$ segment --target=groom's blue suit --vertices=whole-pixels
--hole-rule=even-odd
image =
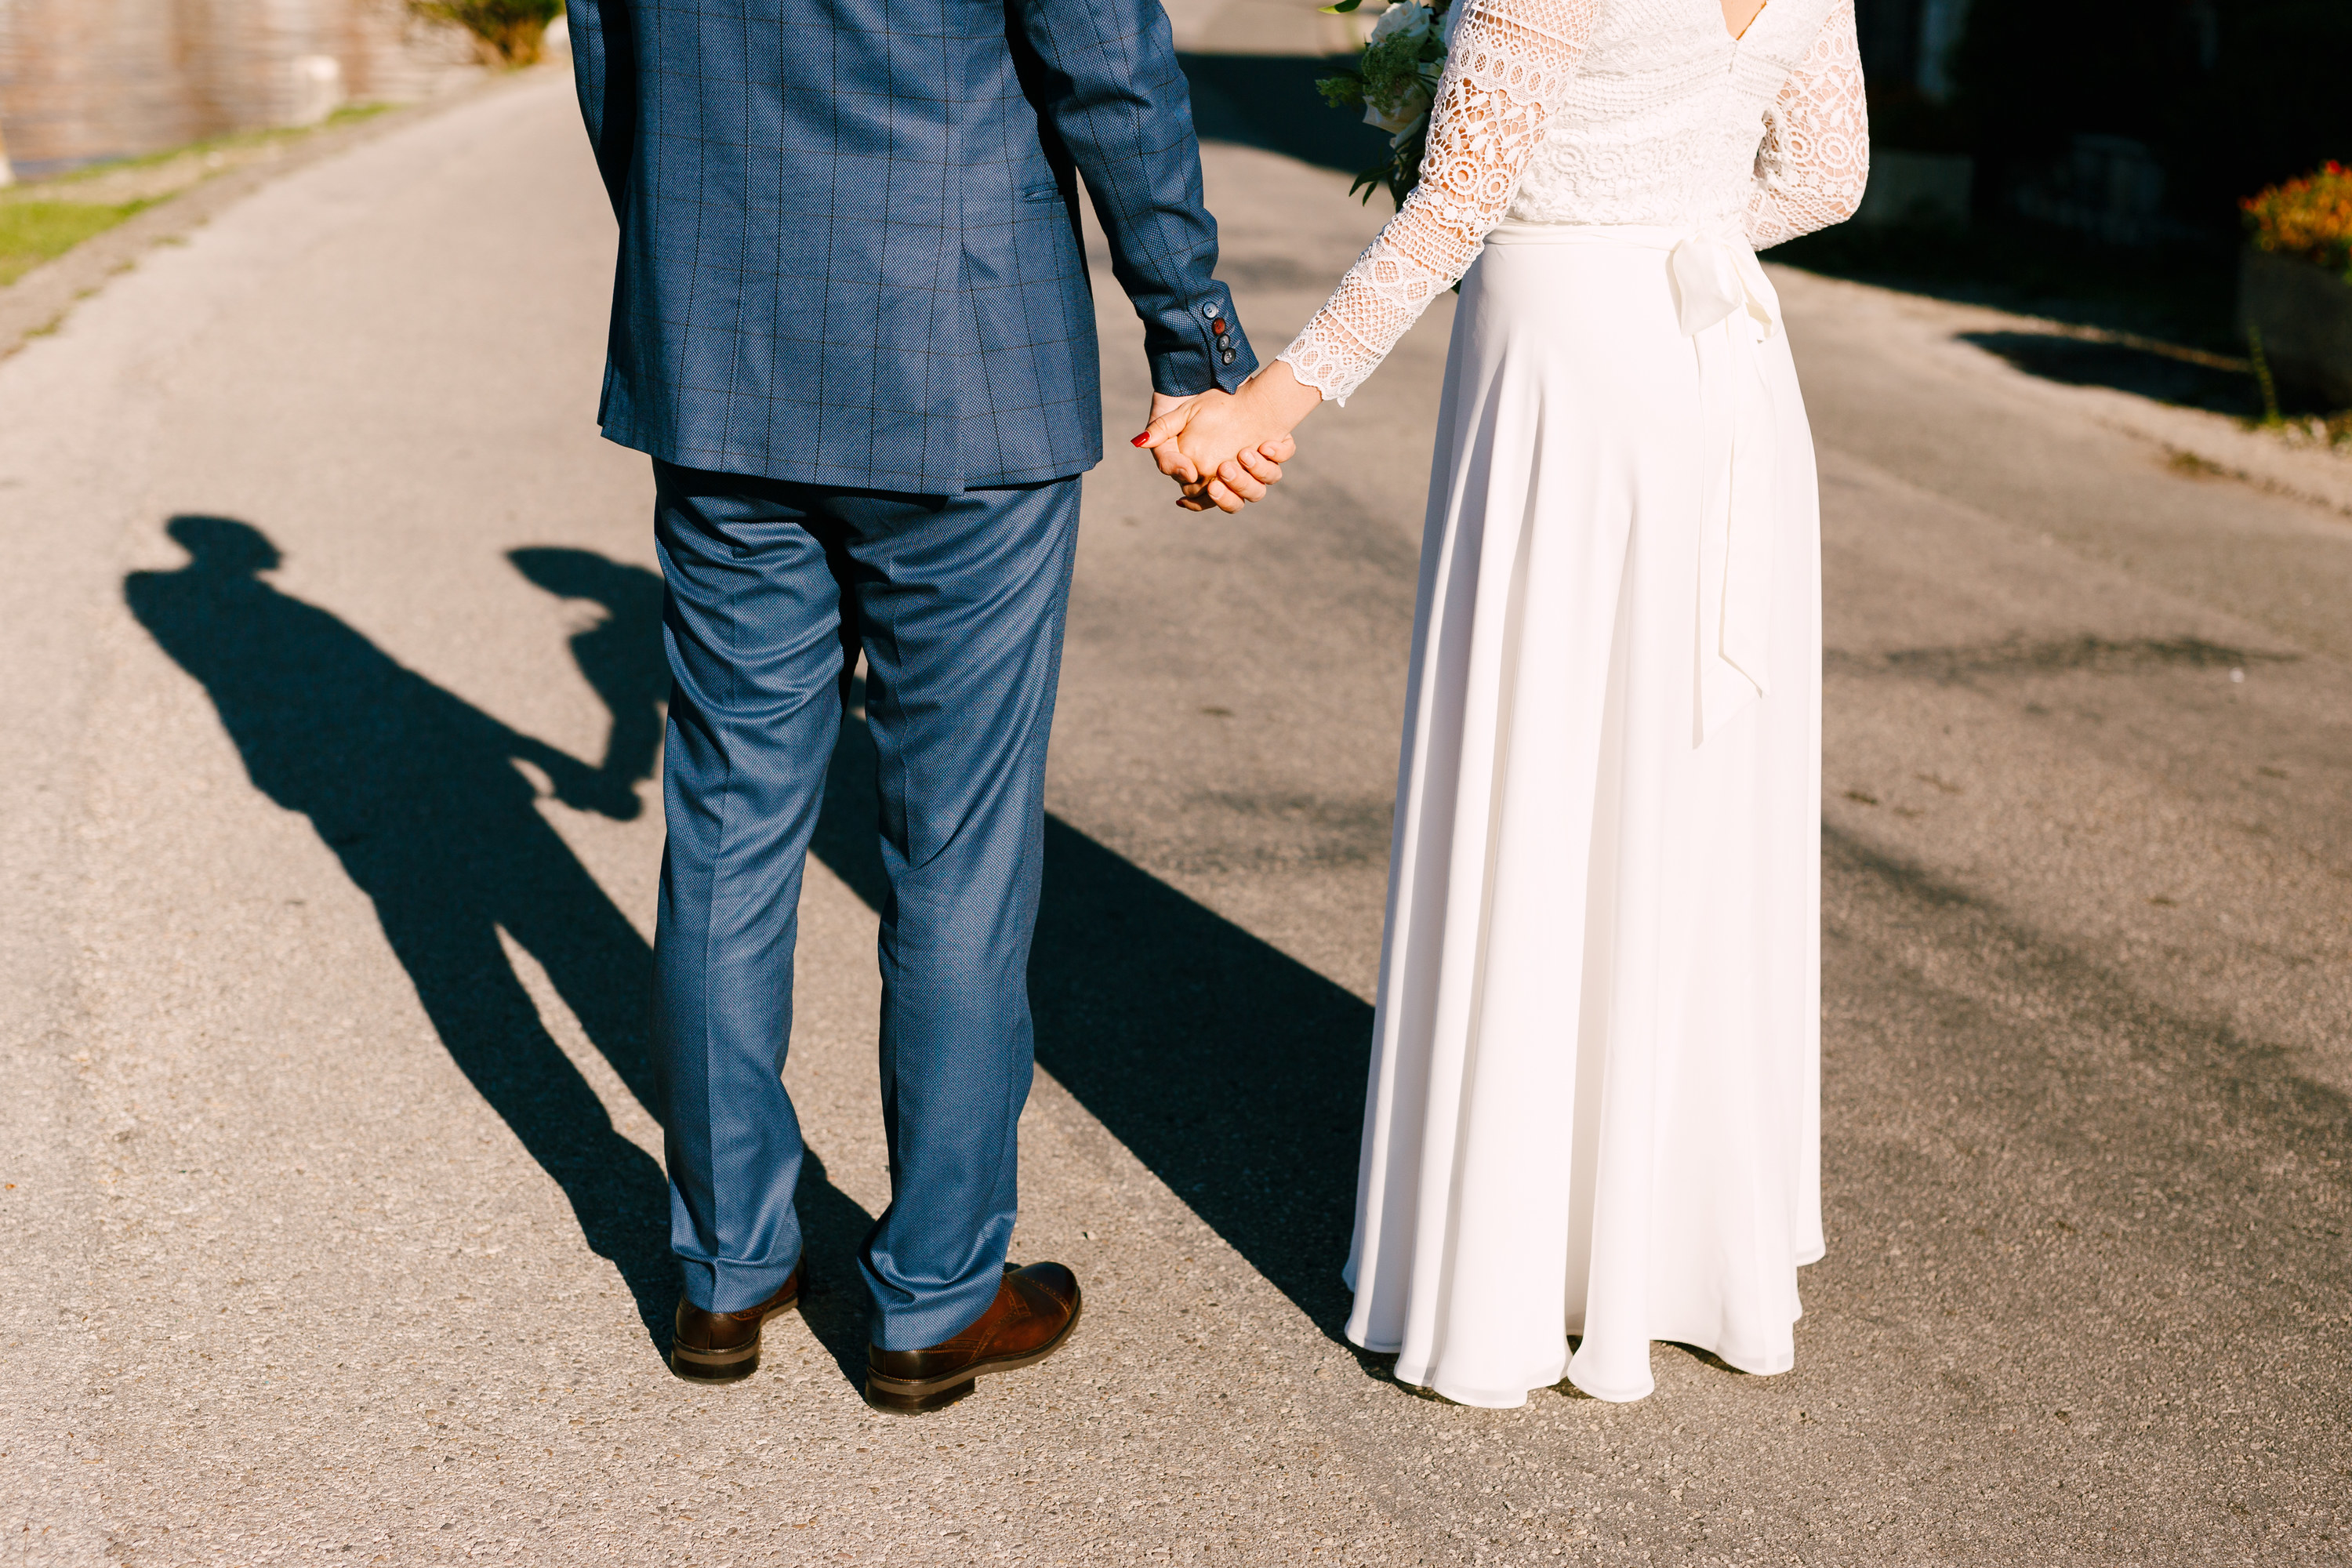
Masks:
[[[657,543],[668,587],[664,638],[674,678],[664,761],[667,834],[658,915],[656,1044],[673,1195],[673,1240],[694,1306],[728,1313],[764,1301],[799,1262],[800,1131],[782,1084],[801,873],[841,719],[845,658],[864,653],[884,869],[882,1087],[894,1194],[861,1256],[882,1349],[919,1349],[956,1335],[994,1300],[1015,1213],[1015,1128],[1032,1074],[1026,962],[1038,898],[1045,761],[1077,520],[1078,476],[1102,455],[1094,314],[1075,205],[1082,179],[1139,315],[1156,389],[1172,395],[1237,386],[1255,363],[1220,283],[1185,85],[1158,0],[569,0],[581,106],[622,229],[602,419],[605,434],[656,458]]]
[[[623,229],[602,421],[609,437],[681,466],[831,485],[933,493],[1067,477],[1102,458],[1094,314],[1075,209],[1079,175],[1091,192],[1119,280],[1141,317],[1156,389],[1171,394],[1238,386],[1254,363],[1238,338],[1220,352],[1211,320],[1232,321],[1230,297],[1213,279],[1217,231],[1203,205],[1188,95],[1163,12],[1152,0],[570,0],[581,102]]]

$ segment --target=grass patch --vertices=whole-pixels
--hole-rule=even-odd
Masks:
[[[276,145],[374,117],[393,106],[371,103],[341,107],[319,126],[250,131],[92,165],[0,194],[0,288],[141,212],[225,172],[273,155]]]
[[[10,284],[26,272],[129,218],[152,204],[144,200],[110,205],[43,200],[18,200],[0,203],[0,286]]]
[[[89,164],[42,181],[44,187],[63,188],[122,170],[155,167],[179,160],[215,153],[235,153],[304,138],[319,132],[372,119],[397,106],[391,103],[370,102],[338,107],[320,124],[310,126],[268,128],[226,134],[154,152]]]

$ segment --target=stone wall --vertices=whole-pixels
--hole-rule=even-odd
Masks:
[[[467,39],[455,29],[419,22],[400,0],[0,0],[0,137],[19,177],[56,172],[90,162],[152,152],[231,132],[314,121],[342,102],[399,101],[422,97],[476,69]]]

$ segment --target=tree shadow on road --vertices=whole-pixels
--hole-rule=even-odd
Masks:
[[[2251,367],[2234,365],[2225,357],[2163,345],[2100,341],[2058,332],[1985,331],[1958,333],[1958,338],[1997,356],[2018,370],[2063,384],[2111,387],[2163,403],[2206,409],[2242,417],[2260,417],[2263,412],[2262,395]]]
[[[1203,140],[1260,148],[1349,174],[1380,163],[1391,152],[1388,134],[1365,124],[1360,113],[1336,110],[1323,100],[1314,83],[1354,63],[1346,58],[1184,53],[1178,57],[1190,89],[1197,134]]]

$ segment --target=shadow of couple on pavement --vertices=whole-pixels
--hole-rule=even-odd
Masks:
[[[586,1242],[622,1274],[654,1345],[666,1352],[677,1284],[667,1245],[668,1198],[660,1164],[618,1131],[593,1089],[548,1031],[500,942],[501,931],[538,963],[616,1075],[656,1118],[647,1053],[652,954],[643,938],[541,814],[528,763],[568,805],[629,820],[657,760],[668,678],[660,643],[662,585],[657,574],[582,550],[545,546],[511,552],[509,563],[539,588],[602,607],[603,618],[571,639],[575,663],[613,716],[604,758],[592,764],[522,733],[408,668],[347,624],[266,581],[281,555],[261,531],[235,519],[182,514],[165,531],[191,557],[177,570],[131,574],[126,604],[162,648],[205,688],[257,787],[280,806],[304,815],[365,894],[450,1058],[569,1199]],[[1348,1303],[1338,1276],[1349,1234],[1370,1010],[1360,1001],[1059,821],[1049,818],[1045,897],[1031,971],[1040,1064],[1322,1329],[1336,1337]],[[866,1326],[852,1260],[871,1217],[831,1184],[812,1150],[798,1196],[814,1279],[804,1315],[847,1377],[862,1378]],[[813,847],[873,908],[881,903],[871,745],[855,689]]]

